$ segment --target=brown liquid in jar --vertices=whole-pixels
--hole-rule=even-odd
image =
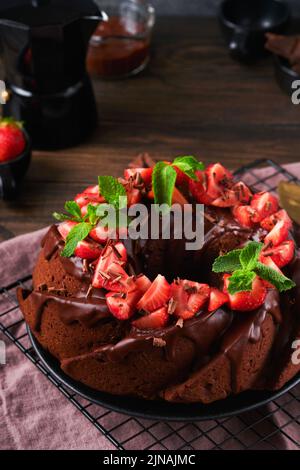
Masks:
[[[100,23],[92,37],[99,36],[102,41],[98,43],[92,39],[89,48],[87,58],[87,68],[89,73],[93,76],[97,76],[105,78],[118,77],[129,75],[140,68],[147,61],[149,54],[150,40],[149,36],[143,37],[143,26],[135,22],[133,29],[134,33],[129,32],[121,18],[113,16],[106,22]],[[140,39],[135,37],[140,35]]]

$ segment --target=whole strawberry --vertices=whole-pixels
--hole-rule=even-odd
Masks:
[[[10,161],[17,157],[24,151],[26,144],[25,136],[22,127],[22,123],[14,120],[13,118],[4,118],[0,120],[0,162]]]

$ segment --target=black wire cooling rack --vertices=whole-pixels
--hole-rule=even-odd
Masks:
[[[193,450],[216,449],[300,449],[300,386],[297,386],[287,393],[267,405],[250,412],[246,412],[241,415],[221,419],[189,423],[177,422],[160,422],[130,417],[111,411],[87,401],[63,385],[48,372],[36,355],[31,345],[23,318],[19,309],[15,294],[17,287],[28,287],[31,283],[31,276],[17,280],[9,286],[0,289],[0,331],[19,348],[22,352],[82,414],[119,450]],[[259,160],[241,168],[235,174],[257,191],[265,190],[272,191],[276,189],[279,180],[298,181],[293,175],[272,161],[268,160]],[[264,166],[269,167],[262,178],[260,172]]]

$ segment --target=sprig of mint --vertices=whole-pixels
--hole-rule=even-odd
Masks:
[[[228,291],[230,294],[234,294],[238,292],[251,291],[253,282],[256,275],[272,284],[280,292],[288,290],[292,288],[296,285],[293,281],[275,270],[259,262],[259,256],[265,244],[252,241],[247,244],[243,249],[232,250],[232,251],[222,256],[219,256],[214,262],[212,268],[213,272],[218,273],[233,273],[229,279]]]
[[[61,253],[61,256],[68,257],[73,255],[77,245],[80,241],[84,240],[95,225],[99,222],[99,218],[97,215],[97,207],[90,204],[88,204],[87,210],[87,214],[84,216],[82,216],[80,206],[74,201],[67,201],[64,207],[67,213],[67,214],[60,213],[54,212],[53,215],[56,219],[62,222],[67,220],[71,221],[78,222],[70,231],[67,237],[65,242],[65,246]]]
[[[86,222],[81,222],[73,227],[67,236],[65,246],[61,253],[61,256],[68,257],[72,256],[79,242],[86,238],[93,227],[93,225]]]
[[[127,202],[126,191],[122,184],[115,178],[111,176],[98,176],[99,186],[99,192],[105,199],[107,203],[95,205],[88,204],[87,209],[87,214],[82,216],[80,206],[74,201],[67,201],[64,206],[67,214],[54,212],[53,216],[58,220],[62,222],[68,220],[78,222],[70,231],[66,239],[65,246],[60,256],[69,257],[73,255],[78,243],[86,238],[90,232],[105,216],[101,206],[107,205],[105,206],[113,205],[118,211],[127,206]]]
[[[175,186],[177,174],[175,168],[177,168],[193,180],[198,180],[195,171],[204,169],[204,164],[192,156],[182,156],[174,159],[173,163],[159,162],[154,166],[152,177],[152,186],[154,194],[154,200],[155,204],[166,204],[170,207],[172,204],[172,197]]]
[[[53,217],[60,221],[70,220],[72,221],[81,222],[85,220],[82,216],[80,206],[74,201],[67,201],[64,206],[65,209],[68,214],[66,214],[55,212],[53,213]]]

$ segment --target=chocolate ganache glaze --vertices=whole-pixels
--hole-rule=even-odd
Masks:
[[[126,321],[121,340],[96,347],[75,357],[63,358],[61,364],[64,370],[72,376],[72,367],[77,360],[92,358],[111,363],[123,363],[132,354],[145,352],[154,348],[160,348],[167,362],[177,364],[180,352],[177,346],[183,338],[191,345],[192,351],[184,375],[188,379],[189,375],[205,366],[214,358],[223,354],[231,364],[231,388],[234,393],[240,392],[240,386],[237,382],[237,371],[241,366],[244,348],[249,344],[258,343],[262,337],[267,318],[271,318],[275,329],[275,337],[270,347],[270,352],[252,388],[268,387],[281,363],[281,358],[287,355],[297,327],[300,331],[299,311],[300,305],[300,256],[298,251],[293,262],[286,270],[286,274],[293,278],[298,286],[292,291],[281,296],[275,289],[269,289],[264,305],[255,311],[247,312],[232,311],[227,307],[223,307],[213,312],[200,311],[195,317],[184,322],[173,320],[173,324],[164,328],[144,331],[136,328]],[[262,241],[265,235],[265,230],[241,228],[233,218],[229,211],[207,207],[205,221],[205,237],[203,247],[197,251],[186,252],[184,248],[185,240],[124,240],[128,257],[127,271],[137,275],[142,272],[153,279],[158,273],[173,279],[177,276],[209,283],[217,286],[221,284],[221,277],[211,271],[212,262],[219,254],[244,245],[250,240]],[[77,257],[66,258],[59,255],[65,243],[54,224],[42,241],[44,259],[48,262],[57,257],[65,272],[80,282],[80,288],[77,293],[71,295],[35,285],[33,291],[20,290],[19,297],[22,301],[31,297],[31,305],[34,312],[34,331],[39,332],[44,308],[55,302],[61,321],[68,325],[78,322],[91,330],[104,322],[114,321],[107,307],[104,290],[91,288],[92,272],[87,264]],[[182,380],[182,371],[178,376],[178,380]]]

